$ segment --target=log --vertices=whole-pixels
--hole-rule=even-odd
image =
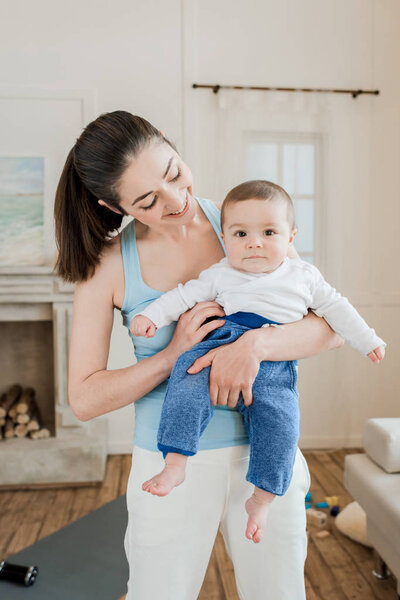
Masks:
[[[21,424],[25,424],[29,423],[33,416],[34,415],[39,412],[39,410],[35,398],[32,396],[29,401],[26,412],[24,406],[24,412],[19,411],[16,417],[17,422]],[[18,404],[17,406],[17,412],[18,410]]]
[[[27,424],[27,427],[28,431],[36,431],[40,429],[41,425],[40,413],[39,412],[38,407],[35,408],[37,409],[33,411],[30,420]]]
[[[14,437],[14,425],[11,419],[7,419],[6,422],[5,426],[4,437],[8,439]]]
[[[51,437],[50,436],[50,432],[48,429],[44,428],[37,431],[33,431],[29,432],[29,434],[30,438],[35,440],[39,439],[43,439]]]
[[[35,391],[33,388],[27,387],[29,388],[24,389],[16,405],[17,414],[18,413],[23,414],[27,412],[28,411],[32,401],[34,400],[35,396]]]
[[[14,384],[16,385],[11,386],[8,391],[1,396],[0,403],[0,417],[6,417],[10,409],[19,399],[22,392],[22,387],[18,384]]]
[[[26,437],[28,432],[27,427],[27,426],[23,424],[20,424],[15,427],[15,436],[19,438],[21,438]]]
[[[4,417],[0,417],[0,427],[4,425],[5,425],[6,418]]]
[[[8,416],[12,419],[16,419],[17,413],[15,405],[8,410]]]

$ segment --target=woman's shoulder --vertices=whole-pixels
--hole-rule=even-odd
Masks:
[[[103,275],[113,267],[115,267],[118,262],[121,261],[121,234],[119,233],[111,239],[103,249],[99,258],[99,262],[96,268],[94,275]]]
[[[85,288],[88,293],[100,293],[104,298],[109,297],[114,306],[118,307],[122,306],[124,290],[124,276],[121,252],[121,235],[117,234],[103,250],[92,276],[79,284],[79,288]]]
[[[211,212],[212,214],[220,216],[220,209],[217,204],[213,201],[209,199],[205,198],[201,198],[196,196],[196,199],[202,208],[207,210]]]
[[[209,222],[213,227],[215,231],[219,232],[220,228],[220,210],[216,204],[212,201],[208,199],[202,199],[204,198],[195,197],[203,213]]]

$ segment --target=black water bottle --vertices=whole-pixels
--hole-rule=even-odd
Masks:
[[[25,566],[17,565],[1,561],[0,564],[0,580],[5,580],[24,585],[24,586],[28,586],[32,585],[35,581],[36,577],[38,573],[38,566]]]

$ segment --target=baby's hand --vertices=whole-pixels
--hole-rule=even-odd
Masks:
[[[154,336],[156,330],[156,326],[154,324],[150,319],[143,315],[136,315],[131,322],[130,329],[131,333],[135,336],[142,336],[148,338]]]
[[[373,362],[377,364],[381,362],[385,355],[385,351],[384,346],[381,346],[376,348],[367,355],[370,359]]]

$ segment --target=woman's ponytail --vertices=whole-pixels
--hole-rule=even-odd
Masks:
[[[58,275],[67,281],[74,282],[87,279],[93,274],[103,248],[110,242],[110,233],[120,227],[123,216],[115,213],[100,205],[97,198],[86,188],[78,174],[74,164],[74,147],[68,155],[56,192],[54,209],[56,241],[59,252],[55,268]]]
[[[121,177],[130,162],[146,144],[153,140],[168,143],[173,146],[154,126],[144,119],[125,111],[114,111],[100,116],[86,127],[68,156],[56,192],[54,213],[56,239],[59,255],[56,264],[57,273],[66,281],[73,282],[87,279],[92,276],[103,249],[111,243],[111,234],[119,228],[123,217],[126,213],[120,205],[118,190]],[[99,204],[98,199],[103,200],[108,206],[118,210],[118,214]]]

